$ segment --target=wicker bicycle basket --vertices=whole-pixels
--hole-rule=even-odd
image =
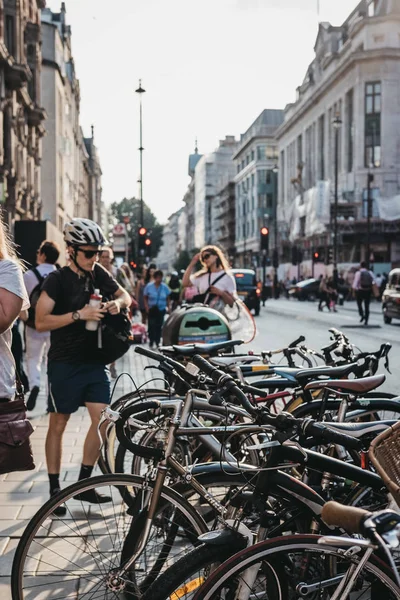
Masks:
[[[369,457],[377,472],[382,478],[384,483],[394,498],[400,508],[400,421],[384,431],[374,439],[369,448]]]

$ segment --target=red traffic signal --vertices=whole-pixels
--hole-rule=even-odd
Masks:
[[[318,262],[320,260],[320,256],[319,252],[315,251],[313,254],[313,260],[314,262]]]
[[[260,230],[261,235],[263,236],[267,236],[269,233],[269,229],[266,227],[262,227]]]
[[[151,239],[147,238],[145,241],[145,245],[149,247],[150,246],[152,242],[151,243]]]
[[[141,236],[145,236],[147,233],[147,229],[144,227],[140,227],[139,230],[139,235]]]

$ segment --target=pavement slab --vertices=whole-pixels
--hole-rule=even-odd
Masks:
[[[8,473],[0,476],[0,600],[11,600],[10,577],[13,556],[20,537],[29,521],[48,498],[48,477],[46,469],[44,444],[47,433],[48,417],[46,410],[47,403],[45,393],[45,372],[43,371],[41,390],[34,410],[28,414],[35,429],[31,439],[36,466],[33,471]],[[81,463],[83,443],[90,424],[87,411],[83,408],[70,417],[63,439],[63,454],[61,476],[63,487],[77,480]],[[144,370],[150,363],[146,358],[135,353],[133,347],[116,365],[118,373],[129,373],[135,381],[134,385],[127,375],[122,375],[116,383],[113,395],[114,399],[133,391],[157,373],[151,370]],[[73,580],[66,582],[64,577],[61,586],[60,577],[47,575],[49,582],[49,588],[45,594],[28,594],[27,598],[34,600],[61,597],[76,597],[76,591],[79,587],[79,582]],[[49,524],[53,528],[54,534],[61,537],[68,531],[68,527],[55,520],[49,520]],[[70,501],[71,514],[70,519],[79,522],[79,502]],[[62,558],[52,563],[51,568],[56,575],[62,567]],[[44,552],[37,572],[46,571],[46,556]],[[68,552],[68,544],[61,540],[60,547],[64,552]],[[75,548],[76,557],[81,560],[80,550]],[[87,582],[80,582],[81,591],[87,586]],[[96,511],[93,511],[92,519],[96,524]],[[96,468],[95,474],[101,474]],[[160,383],[151,386],[159,387]]]

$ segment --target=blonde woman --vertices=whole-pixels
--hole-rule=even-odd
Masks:
[[[183,288],[194,286],[197,288],[197,295],[191,300],[194,302],[201,302],[205,304],[213,305],[220,300],[226,305],[233,306],[236,293],[236,284],[227,260],[223,253],[218,247],[211,245],[207,245],[201,249],[200,253],[196,254],[192,259],[183,277],[182,284]],[[199,259],[203,267],[198,271],[193,273],[195,267]]]
[[[14,399],[16,388],[16,379],[15,364],[11,349],[12,339],[12,334],[11,327],[21,312],[29,309],[29,300],[23,280],[23,272],[8,237],[0,213],[0,402],[6,402]]]

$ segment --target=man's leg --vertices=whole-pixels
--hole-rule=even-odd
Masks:
[[[50,413],[49,418],[49,425],[45,445],[47,468],[49,474],[60,474],[62,451],[62,439],[64,431],[70,416],[69,414],[55,413]]]
[[[363,301],[362,290],[357,290],[356,294],[356,298],[359,314],[362,322],[364,320]]]
[[[107,405],[102,403],[97,403],[87,402],[85,405],[88,410],[91,420],[91,425],[85,439],[83,451],[83,459],[82,461],[83,465],[94,466],[98,459],[100,451],[100,441],[98,433],[98,426],[101,416],[101,412],[105,409]]]
[[[369,291],[365,291],[367,292],[364,292],[365,313],[365,320],[364,322],[366,326],[368,324],[370,309],[369,311],[371,296],[371,292]]]
[[[49,337],[48,335],[42,336],[35,330],[29,327],[26,327],[25,335],[26,345],[26,353],[27,371],[30,390],[30,394],[27,403],[27,409],[32,410],[35,408],[36,402],[39,392],[41,380],[41,370],[44,352],[46,350]]]
[[[148,334],[150,347],[152,347],[155,341],[154,327],[154,323],[155,319],[154,316],[149,316],[148,321]]]
[[[88,410],[91,420],[91,425],[89,429],[84,444],[82,462],[78,480],[83,480],[88,478],[92,475],[93,469],[98,459],[100,452],[100,440],[98,432],[98,426],[102,411],[108,404],[87,402],[85,405]],[[109,502],[112,500],[111,496],[104,495],[99,493],[94,488],[76,495],[75,499],[91,503],[98,504]],[[105,426],[101,433],[104,438]]]
[[[60,476],[62,449],[62,439],[65,428],[70,417],[70,414],[54,413],[50,413],[49,418],[49,425],[45,445],[46,460],[50,487],[49,491],[51,496],[56,495],[60,490]],[[66,506],[60,505],[52,512],[57,516],[64,516],[66,513]]]
[[[159,346],[161,338],[163,325],[164,321],[165,311],[161,311],[159,315],[158,314],[156,318],[155,337],[155,342],[156,346]]]

